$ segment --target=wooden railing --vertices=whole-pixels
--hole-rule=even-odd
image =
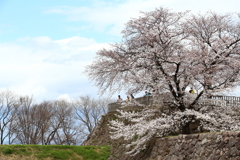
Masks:
[[[212,99],[216,99],[228,101],[231,102],[229,101],[240,102],[240,97],[232,96],[224,96],[219,95],[210,97]]]
[[[211,104],[226,105],[239,105],[240,107],[240,97],[232,96],[227,96],[217,95],[213,95],[215,96],[208,97],[208,98],[204,96],[200,99],[198,103],[203,105],[211,103]],[[174,100],[175,99],[169,97],[173,97],[168,94],[161,94],[163,95],[156,96],[155,95],[154,100],[160,102],[160,103],[173,102]],[[136,101],[141,104],[145,105],[149,105],[153,104],[153,97],[151,96],[149,97],[145,96],[143,97],[135,98]],[[112,103],[108,104],[108,112],[116,111],[117,109],[121,109],[122,105],[122,102],[114,102],[116,103]],[[192,95],[188,97],[186,98],[191,98],[191,96],[195,97],[193,96],[195,95],[191,94]],[[186,100],[187,102],[187,99]]]

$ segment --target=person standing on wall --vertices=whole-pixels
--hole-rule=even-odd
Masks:
[[[119,95],[118,94],[118,98],[117,102],[121,102],[122,100],[121,96]]]
[[[189,91],[189,93],[195,93],[192,87],[191,88]]]

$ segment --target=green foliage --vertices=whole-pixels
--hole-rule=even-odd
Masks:
[[[39,159],[43,160],[47,158],[50,158],[54,160],[70,160],[68,159],[77,160],[107,160],[110,154],[110,147],[108,146],[103,146],[99,147],[95,146],[79,146],[59,145],[3,145],[5,146],[0,146],[0,149],[3,155],[17,155],[21,157],[24,157],[33,156]]]
[[[110,151],[110,147],[105,146],[105,147],[100,148],[100,147],[91,146],[87,146],[83,148],[77,148],[74,150],[77,154],[82,155],[83,158],[89,160],[104,160],[105,158],[107,159],[109,155]],[[101,156],[98,155],[100,154]]]
[[[139,139],[138,138],[138,135],[135,134],[133,138],[135,140]]]
[[[2,153],[5,155],[8,155],[13,153],[14,151],[14,149],[9,147],[5,147],[5,145],[2,149]]]

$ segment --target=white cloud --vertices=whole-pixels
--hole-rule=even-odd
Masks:
[[[206,0],[128,0],[116,3],[118,1],[110,2],[106,2],[97,0],[99,1],[93,1],[93,6],[88,7],[84,6],[77,7],[69,6],[59,6],[51,8],[45,11],[45,13],[50,13],[61,14],[66,16],[68,20],[73,21],[82,21],[90,23],[87,28],[89,31],[89,26],[94,30],[100,32],[106,32],[110,34],[119,35],[124,28],[124,24],[132,18],[136,18],[140,16],[139,11],[150,11],[156,8],[161,7],[165,7],[171,9],[175,11],[181,11],[190,10],[193,12],[205,12],[210,10],[218,12],[239,12],[240,1],[236,0],[231,0],[227,1],[221,0],[210,0],[212,1]],[[79,28],[84,28],[84,25]]]
[[[91,63],[96,51],[109,45],[105,44],[100,44],[91,39],[79,37],[75,37],[54,41],[47,37],[26,37],[18,39],[16,42],[6,43],[0,43],[0,51],[1,55],[0,64],[0,73],[2,78],[0,80],[1,88],[7,88],[23,95],[32,95],[39,100],[48,100],[55,99],[61,95],[78,96],[85,93],[96,94],[97,90],[96,88],[92,87],[87,78],[82,72],[84,71],[86,65]]]
[[[59,96],[58,95],[57,100],[65,100],[69,102],[72,102],[73,98],[74,97],[71,97],[67,94],[63,94]]]
[[[91,86],[87,78],[82,72],[87,64],[91,64],[96,51],[104,47],[108,47],[107,44],[98,43],[93,39],[85,38],[77,36],[53,41],[50,37],[43,36],[41,37],[23,37],[14,42],[8,43],[0,43],[0,51],[1,55],[0,64],[0,73],[2,78],[0,80],[1,88],[7,88],[17,92],[19,94],[24,94],[33,95],[39,100],[46,100],[50,99],[74,97],[86,94],[96,94],[97,89]],[[97,31],[106,34],[119,35],[120,31],[124,29],[124,24],[132,18],[136,18],[140,16],[140,11],[151,11],[158,7],[164,7],[178,11],[192,10],[195,13],[200,11],[205,12],[209,10],[220,12],[237,12],[240,1],[234,0],[222,1],[224,0],[157,0],[117,0],[109,2],[105,2],[100,0],[93,0],[92,6],[59,6],[47,9],[45,13],[51,13],[64,15],[70,21],[77,21],[84,22],[84,26],[79,23],[79,28],[75,26],[70,27],[67,29],[78,31],[78,30]]]

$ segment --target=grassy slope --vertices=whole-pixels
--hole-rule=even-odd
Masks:
[[[79,146],[59,145],[0,145],[0,160],[105,160],[109,157],[110,153],[110,147],[106,146],[99,147],[91,146]]]

